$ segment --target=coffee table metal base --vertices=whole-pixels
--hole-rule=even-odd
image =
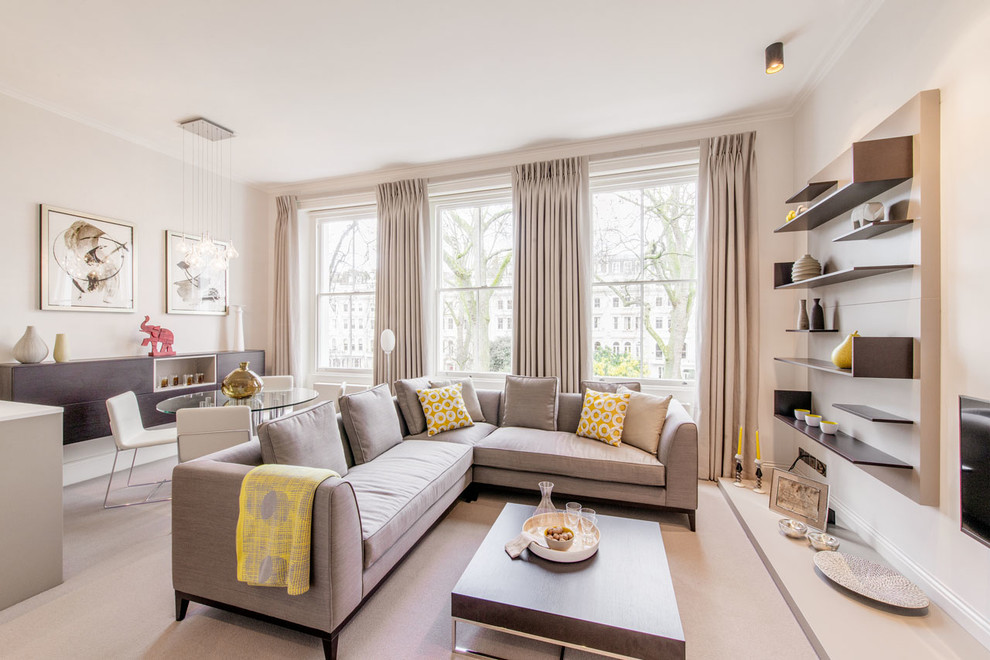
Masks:
[[[476,622],[452,616],[452,644],[451,649],[454,654],[491,660],[506,660],[506,659],[463,647],[457,646],[457,623],[460,622],[498,632],[561,646],[560,658],[563,660],[566,648],[571,648],[610,658],[616,658],[622,660],[636,660],[630,656],[616,654],[563,641],[521,632],[509,629]]]

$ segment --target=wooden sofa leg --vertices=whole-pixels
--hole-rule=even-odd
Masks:
[[[690,531],[695,532],[696,530],[696,511],[692,510],[692,511],[687,512],[688,519]]]
[[[185,618],[190,600],[183,598],[177,591],[175,594],[175,617],[176,621],[181,621]]]
[[[323,638],[323,645],[325,660],[336,660],[337,656],[338,633],[334,633],[328,638]]]

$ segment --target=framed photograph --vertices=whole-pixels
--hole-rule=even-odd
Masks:
[[[770,509],[802,522],[813,528],[824,531],[827,526],[829,485],[786,471],[775,469],[773,473],[770,492]]]
[[[46,310],[117,312],[134,312],[135,274],[134,225],[121,221],[41,204],[41,245],[40,274],[41,309]]]
[[[228,309],[228,269],[219,268],[211,263],[192,264],[186,261],[187,248],[200,242],[200,236],[166,230],[165,252],[166,314],[192,314],[225,315]],[[214,241],[220,245],[227,246],[224,241]]]

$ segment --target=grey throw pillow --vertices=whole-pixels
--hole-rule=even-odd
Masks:
[[[483,411],[471,378],[458,379],[430,380],[430,388],[435,388],[448,386],[457,383],[462,384],[462,397],[464,401],[465,407],[473,422],[485,422]]]
[[[621,442],[638,448],[651,454],[656,455],[658,449],[661,433],[672,396],[661,397],[634,391],[629,388],[621,386],[617,389],[620,394],[629,393],[630,397],[621,435]]]
[[[425,377],[399,380],[394,383],[396,398],[410,435],[420,434],[426,430],[426,419],[416,391],[431,387],[429,378]]]
[[[621,386],[625,387],[632,391],[641,392],[641,385],[638,381],[618,382],[608,382],[596,380],[586,380],[581,382],[581,388],[580,392],[582,401],[587,390],[610,393],[618,393],[618,388]]]
[[[554,377],[532,377],[508,375],[506,379],[505,390],[505,409],[501,426],[513,426],[556,431],[558,379]]]
[[[333,403],[327,402],[312,408],[278,418],[258,426],[258,436],[264,463],[273,464],[293,465],[334,470],[341,476],[346,475],[348,470]]]
[[[344,396],[340,398],[341,414],[355,464],[362,464],[368,462],[402,441],[402,433],[392,397],[386,384],[381,384],[371,389]]]

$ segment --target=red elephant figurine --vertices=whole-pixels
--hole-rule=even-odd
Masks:
[[[148,355],[154,357],[175,355],[173,348],[174,335],[171,330],[154,325],[147,325],[150,317],[146,315],[144,320],[140,326],[141,331],[148,333],[149,337],[145,338],[142,342],[141,346],[151,346],[151,351]]]

